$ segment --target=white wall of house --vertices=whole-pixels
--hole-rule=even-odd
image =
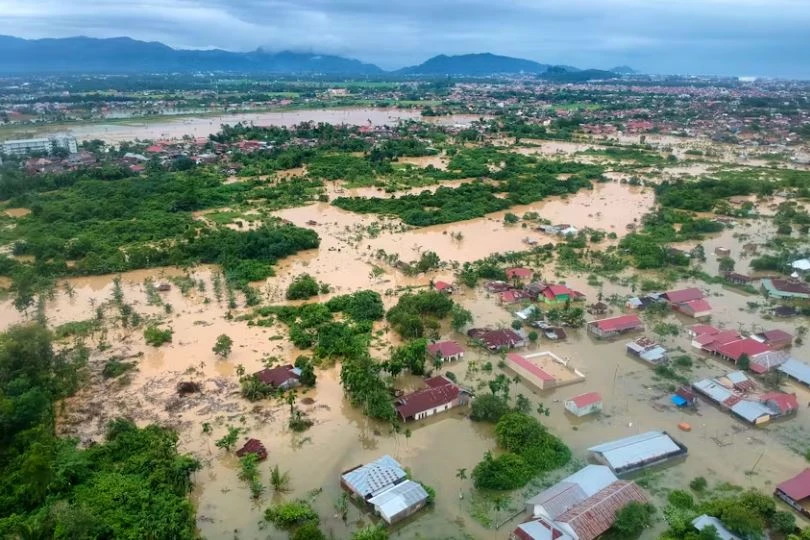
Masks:
[[[414,416],[414,420],[419,420],[427,418],[441,412],[452,409],[460,404],[460,400],[456,399],[449,403],[418,413]]]
[[[577,407],[574,401],[570,400],[565,402],[565,409],[573,414],[578,417],[584,416],[592,413],[599,412],[603,410],[603,403],[599,402],[588,405],[581,408]]]

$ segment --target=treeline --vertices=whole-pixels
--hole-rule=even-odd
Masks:
[[[30,193],[12,200],[10,204],[31,208],[31,214],[14,220],[15,226],[3,228],[0,240],[12,244],[14,255],[34,256],[34,263],[24,265],[6,258],[0,265],[0,272],[13,278],[19,294],[20,284],[33,282],[37,278],[111,273],[158,266],[215,263],[222,265],[228,277],[238,281],[255,281],[271,275],[273,265],[278,259],[320,245],[315,231],[269,221],[257,229],[245,232],[222,228],[194,219],[192,211],[238,204],[249,199],[263,201],[268,209],[297,205],[317,197],[321,190],[319,181],[282,181],[271,187],[258,181],[225,185],[219,176],[209,172],[190,172],[156,172],[141,178],[126,178],[108,181],[83,177],[71,186],[49,193]]]
[[[191,489],[191,473],[200,468],[197,460],[177,454],[177,435],[172,431],[155,426],[139,429],[129,420],[117,420],[109,424],[106,441],[83,450],[76,448],[77,440],[58,438],[55,433],[56,404],[77,390],[88,354],[83,347],[56,353],[51,347],[51,334],[43,326],[15,326],[0,336],[0,517],[0,538],[130,538],[191,539],[197,537],[194,509],[187,496]]]
[[[562,181],[551,175],[537,175],[536,177],[524,180],[516,179],[496,185],[479,182],[464,184],[456,188],[439,187],[434,193],[424,192],[417,195],[406,195],[387,199],[356,197],[341,197],[334,200],[333,204],[341,209],[362,213],[396,215],[406,223],[415,226],[427,226],[477,218],[489,213],[505,210],[515,205],[529,203],[541,200],[548,196],[576,193],[579,189],[592,187],[591,181],[579,178]],[[505,193],[507,197],[498,197],[498,193]]]
[[[661,206],[699,212],[707,212],[713,210],[718,201],[734,196],[742,196],[754,194],[769,195],[775,191],[776,183],[748,178],[739,178],[717,179],[705,178],[695,182],[677,181],[673,182],[665,181],[655,187],[656,200]]]

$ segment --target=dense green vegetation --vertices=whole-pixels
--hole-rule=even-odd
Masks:
[[[397,305],[388,310],[386,318],[400,335],[407,338],[419,338],[425,334],[426,329],[436,331],[439,327],[439,322],[451,313],[454,303],[447,295],[436,291],[421,291],[415,294],[406,294],[400,297]]]
[[[195,514],[187,495],[191,488],[190,474],[200,466],[193,458],[177,455],[177,435],[172,431],[155,426],[139,429],[131,421],[117,420],[109,425],[106,441],[80,451],[75,440],[56,438],[54,428],[56,402],[76,391],[88,353],[82,348],[57,352],[52,349],[50,332],[41,327],[32,325],[12,328],[0,336],[0,483],[0,536],[11,538],[196,538]]]
[[[777,510],[775,499],[752,489],[748,490],[727,484],[721,484],[710,490],[706,490],[705,482],[698,485],[693,481],[692,488],[696,496],[678,489],[669,493],[668,504],[664,511],[664,517],[669,528],[663,536],[661,540],[704,540],[708,537],[697,533],[691,525],[691,520],[700,515],[707,514],[716,517],[733,533],[743,538],[756,539],[763,538],[766,531],[785,535],[796,531],[796,521],[792,513]]]
[[[474,485],[478,488],[502,490],[514,489],[523,486],[537,474],[558,468],[566,464],[571,458],[570,450],[562,441],[553,435],[536,419],[526,414],[518,412],[509,412],[500,418],[496,426],[496,438],[499,447],[506,452],[494,458],[491,453],[487,453],[484,458],[474,469],[472,475]]]
[[[268,220],[256,230],[240,232],[193,219],[192,211],[240,203],[249,199],[270,209],[300,204],[316,196],[304,182],[280,182],[271,187],[255,182],[224,184],[221,176],[208,171],[167,172],[158,169],[143,177],[133,178],[126,176],[102,177],[103,169],[66,173],[54,192],[27,191],[15,197],[9,204],[31,208],[31,214],[15,220],[15,226],[3,228],[0,241],[13,243],[14,254],[34,256],[34,263],[19,263],[7,258],[0,265],[0,272],[13,278],[16,293],[21,296],[29,295],[45,280],[64,275],[103,274],[156,266],[207,263],[222,264],[227,276],[238,283],[262,279],[272,274],[272,266],[278,259],[304,249],[317,248],[319,241],[316,232]],[[2,182],[13,182],[18,172],[10,175],[3,172]],[[37,180],[25,177],[36,185]]]
[[[286,299],[291,300],[307,299],[313,296],[318,295],[320,288],[319,284],[313,277],[308,274],[302,274],[295,277],[287,289],[286,294]]]

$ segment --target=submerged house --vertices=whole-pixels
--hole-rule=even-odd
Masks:
[[[765,344],[772,350],[779,350],[791,347],[793,342],[793,336],[788,332],[778,329],[774,329],[751,335],[752,338]]]
[[[464,349],[454,341],[443,341],[441,342],[431,343],[427,345],[427,353],[431,359],[439,359],[443,362],[454,361],[460,360],[464,358]]]
[[[607,531],[615,521],[617,512],[627,504],[634,501],[645,503],[649,500],[642,490],[634,483],[618,479],[608,467],[597,465],[588,465],[527,501],[527,509],[533,514],[533,519],[522,524],[515,529],[510,537],[521,540],[593,540]]]
[[[526,346],[526,341],[524,337],[511,329],[499,329],[495,330],[485,329],[471,329],[466,333],[470,338],[481,341],[486,348],[492,351],[506,350]]]
[[[643,329],[644,325],[640,318],[635,315],[623,315],[615,317],[591,321],[587,323],[586,329],[597,338],[607,338],[616,336],[625,333]]]
[[[389,524],[399,521],[415,513],[427,504],[428,494],[420,484],[407,478],[407,474],[400,464],[390,456],[386,455],[366,465],[358,466],[342,473],[340,483],[342,488],[359,499],[364,501]]]
[[[627,474],[656,465],[665,463],[686,456],[688,452],[687,447],[674,439],[666,432],[652,431],[627,437],[598,445],[588,449],[590,458],[598,463],[606,465],[617,475]]]
[[[266,368],[258,372],[254,373],[255,377],[264,384],[278,389],[285,390],[296,387],[300,384],[300,380],[301,370],[289,364],[282,366],[278,366],[271,368]]]
[[[565,400],[564,404],[565,410],[578,417],[603,411],[603,400],[601,395],[596,392],[590,392],[578,395]]]
[[[673,291],[665,292],[662,296],[671,306],[674,310],[693,318],[706,318],[711,316],[712,309],[710,304],[704,298],[703,292],[699,288],[693,287]]]
[[[692,526],[699,531],[711,526],[715,529],[716,537],[720,540],[741,540],[740,538],[729,531],[720,520],[715,517],[704,514],[697,517],[691,521]]]
[[[763,278],[761,281],[762,288],[767,295],[773,298],[787,298],[810,299],[810,286],[805,282],[794,280],[789,280],[774,278]]]
[[[810,467],[803,471],[794,477],[777,485],[774,495],[785,502],[795,510],[804,516],[810,518]]]
[[[403,422],[425,419],[438,413],[460,406],[465,405],[469,402],[470,395],[445,376],[437,376],[425,380],[426,387],[398,398],[395,403],[396,411]]]
[[[548,304],[553,304],[564,303],[570,301],[575,301],[583,299],[584,295],[577,291],[571,289],[564,285],[556,284],[550,284],[543,289],[538,297],[538,300]]]
[[[662,346],[648,337],[642,337],[626,344],[626,349],[629,354],[642,360],[652,365],[664,364],[668,362],[668,351]]]

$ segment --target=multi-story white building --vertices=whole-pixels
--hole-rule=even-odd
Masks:
[[[34,153],[45,153],[49,154],[59,147],[66,150],[70,153],[78,153],[78,146],[75,138],[61,135],[44,138],[39,138],[15,140],[11,140],[0,143],[0,154],[15,156],[25,156]]]

